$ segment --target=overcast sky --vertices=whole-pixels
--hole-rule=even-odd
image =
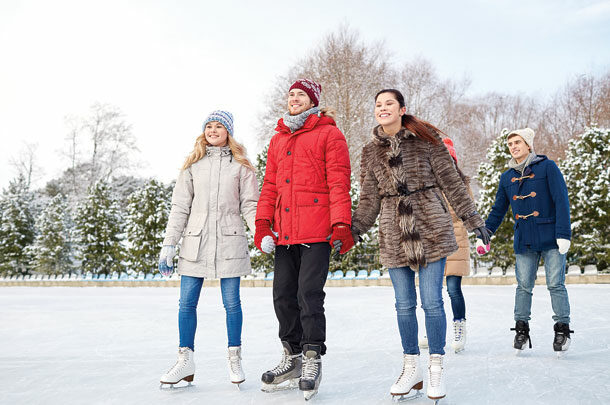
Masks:
[[[0,134],[3,157],[0,161],[0,187],[5,187],[15,174],[7,160],[20,152],[25,141],[38,144],[38,164],[45,170],[37,186],[59,174],[68,164],[61,155],[67,131],[64,119],[67,115],[83,115],[95,101],[118,106],[132,125],[141,153],[137,158],[143,163],[138,174],[168,181],[176,177],[178,170],[201,130],[201,122],[210,111],[221,107],[234,113],[236,137],[248,147],[251,159],[257,151],[254,135],[255,120],[276,77],[317,46],[324,36],[346,23],[359,31],[364,42],[384,41],[396,64],[420,56],[430,60],[443,78],[471,77],[471,95],[492,91],[547,96],[563,85],[574,74],[603,72],[610,68],[610,1],[517,0],[483,1],[330,1],[326,2],[151,0],[134,1],[40,0],[23,1],[1,0],[0,5]]]

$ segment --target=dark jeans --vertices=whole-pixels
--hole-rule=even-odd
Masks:
[[[327,277],[329,268],[330,246],[328,242],[308,244],[309,248],[303,245],[277,246],[275,250],[275,262],[273,286],[273,298],[275,312],[279,322],[279,336],[281,340],[289,343],[294,353],[301,353],[303,344],[311,344],[320,345],[322,349],[321,354],[326,353],[325,336],[326,325],[324,311],[324,302],[325,294],[323,290]]]
[[[465,320],[465,302],[461,287],[462,276],[447,275],[446,280],[447,291],[450,298],[453,315],[453,321]]]

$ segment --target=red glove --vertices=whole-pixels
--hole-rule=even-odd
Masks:
[[[254,241],[255,245],[259,250],[263,251],[261,247],[261,242],[265,236],[271,236],[276,244],[277,242],[277,237],[272,233],[270,221],[261,219],[255,221],[255,232]]]
[[[351,231],[351,226],[344,224],[334,224],[332,234],[329,242],[332,248],[339,248],[339,254],[344,254],[348,252],[354,245],[354,240]]]

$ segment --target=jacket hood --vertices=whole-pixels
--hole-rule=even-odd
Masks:
[[[331,125],[336,126],[334,119],[323,114],[319,116],[315,114],[311,114],[306,120],[302,127],[297,130],[292,134],[299,132],[307,131],[312,129],[318,126],[325,125]],[[284,123],[283,118],[280,118],[275,129],[276,132],[285,132],[291,134],[290,129]]]

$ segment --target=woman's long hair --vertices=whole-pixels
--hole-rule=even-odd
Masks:
[[[186,159],[181,170],[185,170],[205,156],[206,152],[206,148],[209,144],[205,137],[204,132],[201,135],[197,137],[193,150]],[[228,145],[233,155],[233,158],[239,163],[249,169],[255,171],[254,167],[248,159],[247,156],[245,147],[234,139],[229,133],[227,138],[228,142]]]
[[[402,126],[420,138],[425,140],[434,144],[439,144],[440,142],[434,134],[434,133],[446,135],[445,133],[433,125],[410,114],[404,114],[402,117]],[[405,102],[404,97],[400,91],[395,89],[383,89],[378,92],[375,97],[375,102],[381,93],[392,93],[399,103],[400,108],[405,107]]]

